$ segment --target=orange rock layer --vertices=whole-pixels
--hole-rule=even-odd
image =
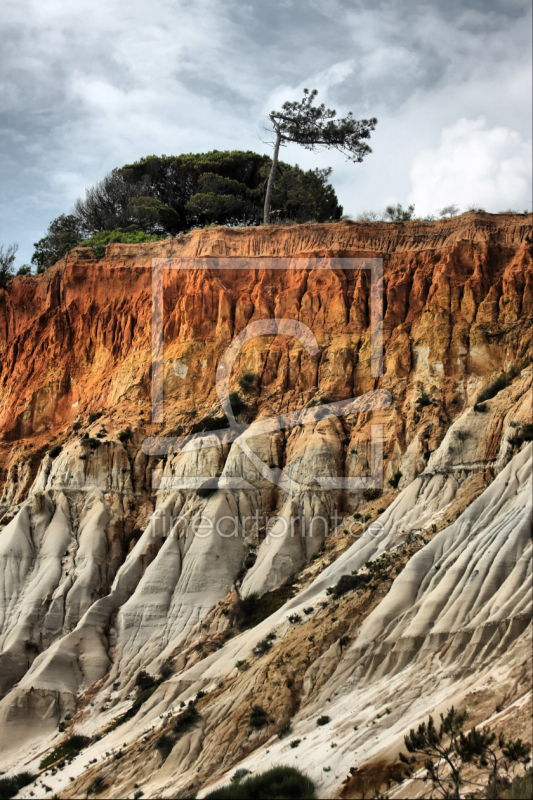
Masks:
[[[533,305],[533,277],[530,234],[531,215],[496,215],[468,213],[450,220],[431,223],[358,223],[199,230],[173,240],[141,245],[108,245],[105,257],[97,261],[89,248],[78,248],[41,276],[16,277],[0,295],[0,423],[2,478],[24,455],[29,481],[45,448],[67,436],[76,417],[104,409],[106,422],[116,429],[128,423],[144,433],[161,434],[180,426],[182,430],[216,410],[215,373],[219,358],[231,340],[251,320],[285,317],[297,319],[311,328],[320,346],[320,354],[312,357],[287,337],[261,339],[246,346],[235,369],[233,384],[247,370],[258,376],[253,395],[247,398],[251,416],[272,414],[305,405],[316,395],[338,400],[380,387],[391,390],[401,412],[395,428],[400,447],[415,413],[409,396],[433,385],[444,414],[455,416],[497,369],[520,368],[531,360],[530,329]],[[151,368],[152,258],[255,258],[263,268],[269,256],[304,261],[317,258],[378,257],[384,260],[384,377],[375,381],[370,372],[369,307],[369,274],[368,270],[284,271],[267,269],[164,271],[164,322],[165,422],[161,425],[150,425]]]

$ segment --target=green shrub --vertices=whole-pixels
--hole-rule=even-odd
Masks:
[[[524,441],[533,441],[533,423],[527,423],[521,426],[521,435]]]
[[[365,566],[369,571],[371,575],[381,575],[385,573],[389,568],[392,564],[392,560],[389,553],[385,552],[380,556],[373,560],[365,563]]]
[[[418,397],[417,404],[422,407],[423,407],[431,405],[431,400],[430,398],[425,391],[422,391],[422,393],[419,398]]]
[[[239,381],[239,385],[243,391],[249,392],[253,387],[256,377],[254,373],[250,372],[246,372],[243,376]]]
[[[128,426],[125,430],[121,430],[117,433],[117,437],[119,441],[123,443],[131,439],[131,430]]]
[[[168,734],[164,733],[156,740],[155,746],[160,752],[164,758],[168,757],[172,749],[174,743],[171,737]]]
[[[288,720],[286,722],[282,724],[278,731],[278,738],[281,739],[291,730],[291,722],[292,721]]]
[[[164,681],[168,680],[173,674],[173,669],[171,661],[167,659],[161,664],[159,672],[161,679]]]
[[[98,259],[102,258],[105,254],[106,246],[111,243],[119,243],[136,244],[146,242],[158,241],[169,237],[164,235],[148,234],[142,231],[129,229],[118,228],[113,230],[106,230],[98,232],[88,239],[81,242],[80,247],[91,247],[94,255]]]
[[[81,427],[81,422],[78,420],[74,422],[72,428],[74,432],[77,432]]]
[[[8,778],[0,778],[0,800],[8,800],[16,796],[20,789],[33,782],[35,776],[28,772],[23,772]]]
[[[295,739],[290,742],[290,747],[293,749],[297,748],[301,742],[301,739]]]
[[[87,420],[87,424],[91,424],[103,416],[103,411],[98,411],[94,412],[90,412],[88,415]]]
[[[317,720],[317,726],[323,726],[329,723],[331,718],[327,715],[321,715]]]
[[[271,592],[266,593],[261,596],[257,593],[252,593],[240,601],[239,610],[237,617],[237,624],[240,630],[245,630],[254,627],[276,611],[288,600],[293,597],[294,593],[292,586],[285,585]]]
[[[89,737],[77,734],[74,734],[52,750],[39,764],[39,769],[42,770],[63,758],[76,755],[83,749],[89,745],[91,741]]]
[[[397,471],[392,478],[388,481],[389,485],[395,489],[398,487],[400,480],[403,475],[402,471]]]
[[[240,396],[238,392],[233,392],[229,394],[229,399],[234,415],[238,415],[245,410],[246,410],[247,406]]]
[[[333,594],[338,597],[348,592],[363,587],[370,579],[370,575],[362,574],[346,575],[342,575],[333,590]]]
[[[95,794],[99,793],[102,789],[105,783],[105,776],[99,775],[92,781],[88,789],[87,794]]]
[[[48,456],[49,454],[50,458],[54,459],[59,455],[63,448],[61,444],[55,444],[48,452]]]
[[[479,404],[494,397],[510,383],[511,377],[502,373],[487,387],[480,393],[477,399],[477,404]]]
[[[183,733],[191,727],[200,719],[200,715],[194,705],[191,701],[185,710],[177,716],[174,726],[174,731],[179,734]]]
[[[143,691],[152,687],[155,683],[155,679],[144,670],[140,670],[136,677],[135,686]]]
[[[267,712],[259,705],[252,706],[249,722],[250,727],[255,728],[260,728],[268,724],[268,720],[269,721]]]
[[[244,778],[247,775],[251,774],[250,770],[249,770],[245,768],[238,768],[234,774],[231,778],[232,783],[233,782],[238,782]]]
[[[381,493],[381,489],[377,488],[371,488],[363,490],[363,498],[368,501],[374,500],[380,497]]]
[[[295,768],[286,766],[278,766],[261,773],[249,777],[216,790],[206,795],[206,800],[256,800],[313,800],[316,796],[315,787],[311,779]]]
[[[262,655],[269,651],[272,647],[272,641],[266,638],[257,643],[257,644],[253,649],[253,653],[256,655]]]

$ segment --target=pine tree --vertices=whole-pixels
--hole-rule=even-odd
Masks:
[[[279,151],[281,145],[290,142],[296,143],[307,149],[315,152],[324,148],[338,150],[355,163],[362,162],[364,156],[371,152],[371,148],[364,140],[369,138],[377,123],[377,119],[355,121],[351,112],[344,119],[336,119],[336,110],[326,108],[324,104],[312,106],[318,91],[305,88],[303,100],[296,102],[284,102],[281,111],[272,111],[269,116],[275,135],[274,151],[264,204],[264,224],[270,224],[270,207],[278,165]]]

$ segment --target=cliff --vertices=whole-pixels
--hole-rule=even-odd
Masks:
[[[241,763],[254,770],[267,763],[301,763],[327,795],[358,796],[355,783],[341,783],[351,765],[389,761],[405,730],[431,709],[467,701],[480,722],[492,716],[495,680],[515,688],[495,716],[520,728],[530,686],[517,676],[524,661],[532,608],[526,589],[531,570],[531,330],[533,298],[530,215],[469,214],[436,223],[345,223],[247,229],[215,228],[148,245],[110,245],[100,261],[81,247],[40,276],[16,277],[0,298],[1,397],[0,406],[2,597],[0,639],[2,746],[6,766],[37,765],[41,754],[69,731],[96,737],[88,752],[44,780],[66,796],[86,796],[87,786],[101,776],[102,796],[121,797],[139,782],[148,797],[203,788]],[[228,381],[238,429],[230,428],[215,384],[220,358],[248,325],[266,320],[294,320],[314,335],[315,349],[288,335],[259,335],[243,344]],[[153,259],[198,259],[197,269],[163,271],[163,418],[152,422]],[[383,374],[376,377],[371,334],[374,294],[369,269],[343,269],[341,259],[383,259]],[[163,749],[156,744],[181,707],[202,689],[198,723]],[[370,476],[376,441],[383,452],[382,487],[356,488],[342,480]],[[272,735],[288,721],[309,740],[304,755]],[[140,704],[135,683],[140,669],[158,680],[154,693]],[[204,516],[223,534],[201,537],[183,527]],[[268,723],[250,732],[248,717],[254,703],[267,709]],[[366,576],[344,596],[331,595],[341,576]],[[333,737],[338,745],[327,774],[316,766]],[[317,730],[315,719],[328,705],[335,730]],[[248,259],[232,271],[220,258]],[[362,530],[361,518],[379,523],[372,534]],[[275,269],[270,258],[285,258],[291,269]],[[244,615],[250,607],[256,608],[255,626]],[[200,488],[208,477],[219,479],[211,489]],[[279,414],[288,417],[282,425],[268,427]],[[103,762],[86,770],[93,756]]]

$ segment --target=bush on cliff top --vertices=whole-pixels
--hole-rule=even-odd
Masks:
[[[96,259],[104,258],[106,246],[111,243],[140,244],[138,243],[158,241],[167,238],[166,235],[148,234],[133,227],[132,229],[126,229],[118,228],[114,230],[104,230],[81,242],[80,246],[91,248]]]

